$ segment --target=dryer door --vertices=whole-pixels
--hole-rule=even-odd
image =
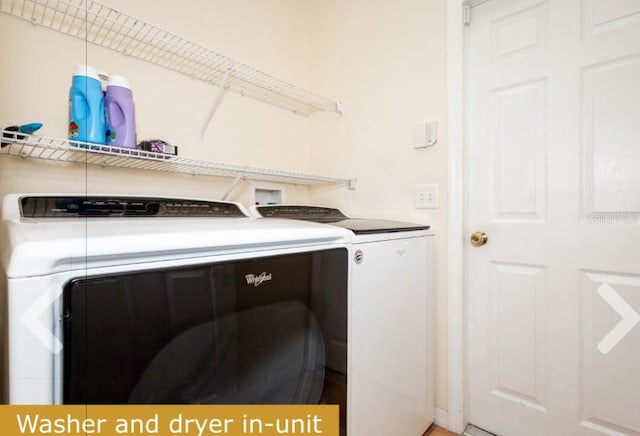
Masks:
[[[64,403],[125,403],[218,404],[275,403],[280,404],[334,402],[336,397],[328,398],[337,388],[340,393],[337,398],[346,398],[347,322],[347,250],[335,249],[158,270],[150,270],[76,280],[69,283],[64,290]]]

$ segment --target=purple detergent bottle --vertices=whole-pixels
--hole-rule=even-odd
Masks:
[[[106,126],[106,144],[110,146],[115,146],[135,149],[137,142],[134,105],[131,88],[127,78],[119,75],[111,75],[106,89],[105,102]]]

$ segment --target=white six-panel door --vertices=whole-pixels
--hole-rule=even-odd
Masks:
[[[473,8],[468,47],[468,90],[469,234],[481,230],[489,236],[487,245],[468,248],[468,309],[469,416],[472,423],[500,435],[640,435],[640,209],[640,0],[491,0]]]

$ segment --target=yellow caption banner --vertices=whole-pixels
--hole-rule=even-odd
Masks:
[[[337,405],[115,405],[96,405],[26,406],[2,405],[0,409],[0,432],[1,436],[45,435],[86,436],[117,436],[121,435],[136,436],[151,435],[162,436],[263,435],[267,436],[286,435],[308,435],[339,436],[339,409]]]

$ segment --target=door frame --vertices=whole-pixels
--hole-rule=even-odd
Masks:
[[[468,408],[467,345],[466,332],[468,311],[466,306],[468,282],[468,269],[465,261],[468,247],[466,243],[468,203],[468,161],[467,138],[468,128],[466,107],[467,99],[467,79],[468,75],[466,59],[468,43],[468,30],[463,21],[464,14],[470,14],[471,7],[490,0],[446,0],[447,32],[447,79],[448,107],[447,111],[448,159],[448,283],[447,295],[448,301],[448,355],[447,359],[448,377],[448,407],[447,426],[450,431],[462,434],[468,421]]]

